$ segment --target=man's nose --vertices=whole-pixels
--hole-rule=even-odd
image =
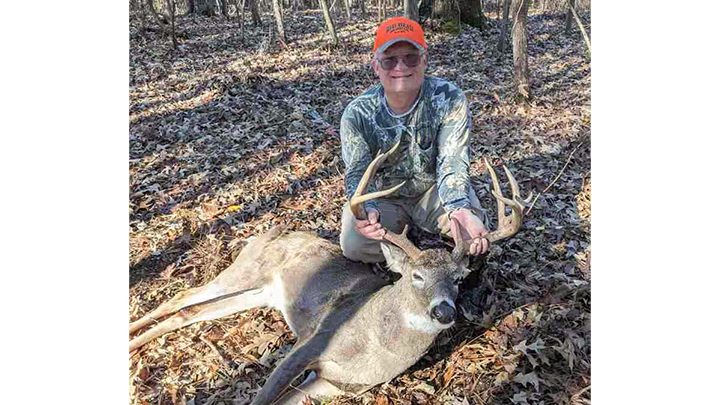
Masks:
[[[409,68],[405,63],[403,57],[398,57],[397,59],[397,63],[393,70],[397,69],[398,70]],[[402,67],[401,65],[402,63]]]

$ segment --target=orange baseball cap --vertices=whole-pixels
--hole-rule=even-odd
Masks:
[[[383,22],[378,28],[375,39],[373,53],[378,51],[383,52],[390,46],[395,43],[403,41],[411,43],[420,50],[427,50],[427,44],[424,37],[424,32],[421,26],[415,21],[402,17],[394,17]]]

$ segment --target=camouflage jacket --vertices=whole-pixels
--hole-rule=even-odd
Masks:
[[[380,166],[374,184],[369,185],[368,192],[386,189],[407,180],[406,184],[391,198],[412,198],[420,196],[437,183],[439,197],[447,213],[470,206],[469,193],[473,191],[469,181],[469,140],[472,124],[465,95],[452,82],[426,75],[418,100],[408,113],[399,116],[393,115],[387,106],[382,85],[371,88],[355,99],[347,106],[342,116],[340,132],[342,147],[342,157],[346,166],[345,177],[345,187],[348,198],[353,195],[366,168],[379,151],[385,152],[395,145],[401,136],[400,149]],[[365,202],[365,208],[378,208],[376,200]]]

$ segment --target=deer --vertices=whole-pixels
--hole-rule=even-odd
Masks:
[[[399,274],[400,278],[393,282],[373,271],[372,264],[352,261],[344,257],[339,246],[308,231],[291,231],[280,225],[253,239],[244,247],[233,263],[208,284],[183,291],[129,326],[130,334],[153,324],[155,325],[129,342],[130,355],[146,343],[164,334],[200,321],[208,321],[260,306],[278,309],[297,340],[292,349],[277,366],[253,400],[251,405],[298,404],[308,397],[317,399],[349,394],[359,395],[380,384],[390,381],[416,363],[429,350],[438,334],[454,325],[457,312],[455,305],[460,283],[469,273],[466,241],[460,240],[457,221],[451,220],[451,231],[456,244],[451,253],[445,248],[419,250],[407,237],[408,225],[400,235],[387,230],[380,245],[389,270]],[[503,196],[494,169],[484,160],[493,180],[493,193],[498,205],[498,228],[485,236],[490,243],[511,237],[520,230],[525,206],[533,195],[522,201],[518,183],[504,164],[504,169],[513,193],[512,199]],[[362,202],[392,194],[405,183],[389,189],[365,194],[369,182],[382,162],[398,149],[399,141],[392,149],[378,155],[370,164],[350,202],[351,211],[359,220],[366,217]],[[305,371],[312,371],[300,386],[291,388],[291,383]],[[506,216],[506,204],[512,211]]]

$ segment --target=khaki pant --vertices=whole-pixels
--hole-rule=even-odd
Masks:
[[[428,232],[443,235],[452,239],[449,220],[439,198],[436,185],[421,196],[412,199],[390,198],[383,198],[377,199],[380,213],[380,222],[384,228],[400,234],[406,224],[415,225]],[[380,248],[380,241],[366,238],[355,230],[354,224],[356,220],[350,210],[348,201],[343,208],[340,243],[344,256],[351,260],[369,263],[380,262],[385,260]],[[482,219],[484,224],[488,225],[487,217],[479,202],[475,193],[470,193],[471,209]]]

